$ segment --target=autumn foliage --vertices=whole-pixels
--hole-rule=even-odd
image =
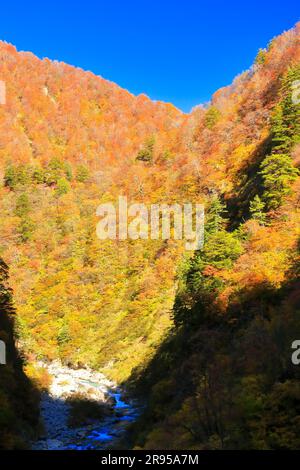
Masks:
[[[58,358],[69,365],[88,364],[119,382],[130,380],[132,387],[148,395],[150,405],[139,428],[133,432],[132,445],[149,448],[294,448],[299,445],[297,412],[300,401],[298,375],[288,364],[290,335],[300,331],[296,317],[299,233],[299,108],[291,102],[292,82],[299,79],[300,48],[299,43],[300,23],[293,29],[272,40],[266,49],[260,51],[252,68],[238,76],[231,85],[216,91],[209,106],[198,106],[187,116],[170,104],[152,101],[144,95],[134,96],[111,82],[63,63],[40,60],[31,53],[18,52],[12,45],[0,42],[0,79],[7,83],[7,104],[0,107],[0,170],[2,175],[0,237],[1,256],[10,267],[10,285],[13,290],[20,346],[26,357],[47,360]],[[158,203],[202,202],[206,210],[205,244],[203,250],[188,254],[181,242],[172,240],[99,240],[96,236],[96,207],[103,202],[116,201],[119,195],[126,195],[131,202]],[[267,346],[263,351],[257,337]],[[292,423],[290,439],[286,430]],[[259,352],[267,358],[263,363]]]

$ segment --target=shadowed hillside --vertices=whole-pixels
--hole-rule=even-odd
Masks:
[[[15,342],[16,341],[14,323],[14,317],[15,313],[12,305],[11,292],[7,285],[8,275],[8,268],[4,262],[0,260],[0,339],[6,343],[6,364],[0,365],[0,449],[19,449],[28,446],[28,441],[34,434],[34,428],[36,428],[38,423],[38,405],[39,397],[37,391],[23,372],[23,363],[16,349]]]
[[[133,375],[134,390],[149,403],[145,413],[137,424],[133,427],[131,444],[136,448],[155,449],[159,448],[176,449],[299,449],[300,374],[299,366],[291,364],[292,342],[300,336],[299,264],[287,275],[290,280],[277,289],[269,285],[260,285],[240,291],[233,296],[225,311],[220,311],[209,294],[196,298],[192,310],[186,307],[182,310],[183,293],[177,295],[174,317],[176,325],[159,350],[147,369]]]

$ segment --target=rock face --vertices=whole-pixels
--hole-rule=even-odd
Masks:
[[[34,450],[101,449],[107,448],[125,433],[126,426],[138,416],[138,410],[129,403],[125,403],[122,399],[120,390],[102,374],[88,369],[72,369],[55,361],[50,364],[38,363],[38,367],[45,367],[53,379],[48,392],[42,395],[40,410],[44,429],[44,433],[39,440],[31,444]],[[100,404],[105,403],[114,407],[114,413],[100,422],[96,420],[91,424],[76,428],[69,428],[68,423],[70,411],[70,404],[66,400],[79,395],[90,400],[94,400]]]

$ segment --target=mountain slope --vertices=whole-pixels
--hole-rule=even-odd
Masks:
[[[132,387],[148,397],[149,405],[131,440],[134,446],[150,448],[293,448],[298,446],[296,414],[299,406],[298,372],[290,363],[290,345],[298,334],[297,260],[299,232],[299,105],[292,100],[295,81],[300,80],[300,71],[299,25],[275,39],[260,52],[252,68],[235,79],[232,85],[216,92],[209,107],[198,107],[189,115],[183,115],[171,105],[152,102],[144,96],[137,97],[100,78],[69,66],[35,58],[32,54],[17,52],[12,46],[2,43],[0,72],[7,85],[7,104],[0,107],[1,163],[4,183],[0,189],[1,209],[1,255],[9,265],[22,347],[29,358],[59,359],[72,365],[88,364],[120,382],[130,381]],[[96,236],[96,208],[100,203],[117,201],[119,195],[127,195],[129,202],[147,203],[202,202],[206,210],[204,249],[193,253],[185,251],[183,242],[171,240],[99,240]],[[279,409],[283,409],[280,424],[275,419]]]
[[[0,70],[1,78],[6,84],[7,104],[0,108],[1,116],[1,161],[12,159],[16,162],[28,163],[49,161],[52,157],[61,157],[71,162],[87,163],[94,169],[101,169],[106,163],[112,164],[116,161],[133,158],[146,138],[157,133],[162,140],[170,137],[183,118],[183,114],[172,105],[159,102],[154,103],[144,95],[136,97],[111,82],[63,63],[46,59],[42,60],[27,52],[18,52],[12,45],[0,42]]]
[[[261,51],[252,70],[238,78],[232,86],[216,93],[210,110],[196,110],[193,117],[193,152],[201,155],[199,186],[212,195],[207,209],[204,248],[182,266],[173,310],[174,326],[146,369],[136,370],[131,379],[133,386],[148,402],[145,414],[133,429],[132,446],[149,449],[299,449],[300,411],[299,366],[292,363],[292,343],[300,337],[299,304],[299,173],[300,105],[293,101],[293,94],[300,77],[299,26],[275,39],[266,51]]]
[[[17,52],[13,46],[0,43],[0,76],[6,82],[7,102],[0,109],[0,134],[1,138],[0,161],[3,177],[1,191],[1,250],[11,269],[11,284],[14,291],[21,340],[27,354],[50,359],[58,356],[65,361],[87,363],[96,367],[108,367],[108,372],[119,378],[126,378],[130,372],[155,346],[170,323],[169,312],[174,294],[174,263],[177,248],[166,250],[162,241],[135,244],[112,241],[102,242],[96,238],[96,207],[107,200],[117,201],[120,194],[127,194],[131,201],[146,197],[163,199],[168,166],[181,122],[185,119],[184,115],[170,104],[152,102],[145,96],[135,97],[116,85],[91,74],[64,64],[38,59],[30,53]],[[155,165],[143,160],[145,155],[156,161]],[[169,275],[163,273],[170,260]]]

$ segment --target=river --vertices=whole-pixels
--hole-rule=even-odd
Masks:
[[[52,383],[48,391],[42,394],[40,408],[41,415],[44,431],[38,440],[32,443],[32,450],[79,450],[108,449],[117,446],[118,441],[124,437],[129,424],[135,421],[139,414],[141,408],[136,401],[124,398],[123,391],[101,374],[90,369],[73,369],[63,366],[57,361],[49,365],[44,365],[52,378]],[[77,427],[69,427],[68,422],[70,411],[70,406],[67,399],[78,393],[83,396],[101,403],[110,402],[112,409],[112,414],[101,420],[92,420],[87,424]]]

